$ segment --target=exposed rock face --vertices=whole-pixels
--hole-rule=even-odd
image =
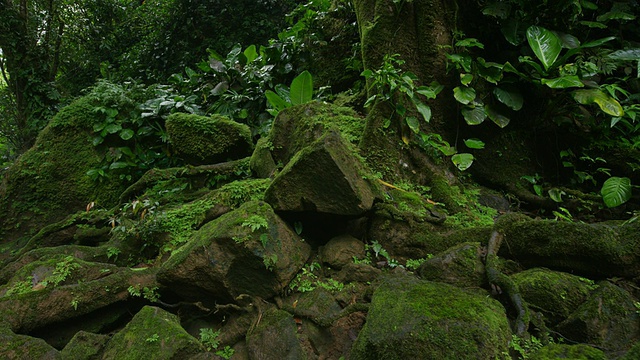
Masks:
[[[464,243],[451,248],[443,253],[440,253],[421,264],[417,271],[420,276],[426,280],[443,282],[458,286],[463,288],[468,287],[482,287],[487,283],[484,265],[482,255],[482,248],[481,243]]]
[[[210,117],[180,113],[176,113],[169,116],[166,122],[167,134],[176,152],[188,163],[192,165],[214,164],[220,162],[238,159],[250,156],[253,150],[253,144],[249,127],[235,122],[221,115],[214,115]]]
[[[276,177],[265,194],[265,200],[277,211],[310,211],[341,215],[359,215],[371,209],[374,200],[375,194],[370,183],[362,177],[366,176],[362,165],[339,134],[334,131],[329,133],[299,152]]]
[[[323,262],[336,269],[340,269],[349,264],[353,263],[353,259],[354,257],[358,259],[363,258],[365,254],[365,244],[361,241],[354,237],[349,235],[342,235],[332,239],[320,249],[320,256]]]
[[[303,359],[306,357],[304,352],[297,337],[297,327],[292,315],[285,311],[273,309],[266,312],[257,326],[247,337],[247,346],[250,359],[273,359],[294,360]]]
[[[134,317],[125,328],[112,337],[106,345],[102,359],[124,360],[131,359],[184,359],[191,355],[205,350],[202,344],[183,329],[177,316],[157,307],[145,306]]]
[[[504,308],[496,301],[481,293],[468,292],[447,284],[417,280],[411,276],[397,275],[387,279],[374,293],[365,326],[360,333],[351,353],[351,359],[357,360],[392,359],[493,359],[508,351],[508,344],[511,339],[511,332]]]
[[[230,301],[242,294],[246,294],[263,298],[269,298],[280,292],[303,266],[310,254],[310,247],[297,236],[294,231],[275,214],[269,205],[263,202],[248,202],[236,210],[232,211],[205,225],[193,235],[192,239],[163,265],[158,275],[158,280],[178,293],[188,299],[201,299],[204,292],[218,299]]]

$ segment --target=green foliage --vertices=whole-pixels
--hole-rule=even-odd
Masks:
[[[291,291],[303,293],[312,291],[319,287],[331,292],[341,292],[344,288],[344,284],[332,278],[321,279],[319,273],[321,269],[321,265],[317,262],[314,262],[303,267],[293,280],[290,282],[289,287]]]
[[[217,349],[219,346],[219,337],[221,333],[221,330],[214,331],[212,328],[200,328],[200,341],[205,347],[209,351]]]
[[[221,350],[216,351],[215,354],[216,355],[221,357],[227,360],[231,359],[231,357],[235,354],[235,350],[229,346],[227,345]]]
[[[80,264],[78,264],[73,256],[66,256],[63,260],[57,263],[54,270],[51,275],[46,278],[42,283],[46,286],[50,283],[54,286],[58,286],[58,285],[66,280],[71,274],[73,270],[80,268]]]
[[[528,359],[531,354],[540,349],[544,346],[540,340],[534,336],[530,336],[527,340],[516,335],[512,335],[512,339],[510,343],[509,342],[509,347],[515,351],[519,355],[521,359]]]
[[[154,334],[144,340],[148,343],[157,343],[159,340],[160,339],[158,334],[156,333],[154,333]]]
[[[269,90],[264,93],[271,108],[268,112],[272,115],[275,116],[284,109],[292,106],[306,103],[311,101],[313,97],[313,81],[312,76],[308,71],[304,71],[295,78],[294,78],[289,89],[282,87],[275,87],[279,93]]]
[[[407,270],[414,271],[418,269],[420,265],[432,257],[434,256],[430,253],[427,257],[418,259],[408,259],[406,262],[405,267]]]
[[[604,202],[607,207],[615,207],[620,205],[628,201],[631,197],[631,182],[629,178],[623,177],[611,177],[603,183],[601,191],[602,196]]]
[[[141,288],[139,284],[135,286],[129,286],[127,290],[131,296],[136,297],[142,297],[147,300],[151,302],[155,302],[159,301],[160,296],[158,292],[158,287],[151,287],[153,288],[146,287],[142,287]]]

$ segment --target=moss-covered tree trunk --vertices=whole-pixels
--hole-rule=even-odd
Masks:
[[[429,124],[423,122],[421,126],[424,133],[439,133],[455,147],[458,112],[453,97],[444,95],[451,91],[454,83],[446,71],[446,47],[452,45],[452,31],[455,27],[456,9],[455,3],[439,0],[354,0],[361,39],[364,69],[377,70],[381,65],[386,54],[398,54],[405,63],[402,70],[414,72],[419,79],[420,85],[429,85],[433,80],[446,87],[443,93],[435,100],[430,102],[432,118]],[[387,103],[379,102],[372,107],[367,117],[365,132],[360,145],[370,164],[389,181],[408,180],[418,184],[425,184],[431,187],[433,196],[436,200],[446,203],[451,210],[456,211],[456,203],[452,200],[451,187],[456,181],[455,177],[450,171],[450,160],[440,161],[441,157],[437,153],[432,157],[418,147],[415,139],[405,142],[402,138],[411,139],[411,135],[401,119],[396,116],[392,118],[391,125],[385,129],[383,123],[393,115],[393,108]],[[370,87],[369,92],[376,90]]]

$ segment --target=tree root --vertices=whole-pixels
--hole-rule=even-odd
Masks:
[[[488,280],[492,288],[500,293],[505,291],[516,311],[517,315],[514,332],[521,337],[525,334],[528,328],[530,320],[530,313],[526,304],[523,300],[517,287],[513,281],[499,270],[498,258],[497,254],[503,239],[503,235],[494,230],[489,241],[485,265],[486,272]]]

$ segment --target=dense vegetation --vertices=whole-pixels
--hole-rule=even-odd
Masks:
[[[368,310],[370,318],[353,326],[361,331],[351,354],[388,358],[389,345],[375,351],[376,332],[387,326],[402,326],[430,310],[434,319],[459,319],[492,326],[475,329],[479,343],[502,344],[480,349],[484,358],[525,357],[577,329],[576,305],[623,299],[613,313],[635,322],[640,257],[637,253],[640,200],[640,2],[602,1],[459,0],[451,3],[428,0],[80,0],[3,0],[0,4],[0,315],[9,307],[12,333],[32,335],[78,318],[67,314],[58,319],[22,318],[7,299],[48,289],[67,302],[64,285],[91,287],[109,271],[125,280],[107,277],[114,292],[97,300],[95,291],[71,290],[71,307],[87,314],[131,300],[172,309],[223,309],[246,328],[215,354],[228,359],[235,343],[251,339],[268,307],[274,322],[300,314],[306,292],[327,291],[341,307],[337,314],[311,320],[326,329],[338,319]],[[220,331],[202,327],[198,343],[176,326],[193,352],[217,349]],[[536,298],[540,282],[563,288],[556,308]],[[388,283],[378,278],[379,270],[406,269],[443,285],[402,276]],[[623,353],[631,347],[604,339],[598,351]],[[221,264],[209,254],[213,248],[231,275],[207,273]],[[426,260],[443,251],[465,258],[444,270],[449,254]],[[345,260],[323,248],[336,237]],[[420,342],[405,349],[405,359],[424,351]],[[362,266],[352,281],[338,269]],[[451,332],[464,339],[468,329],[452,322]],[[467,293],[467,288],[492,290],[494,297]],[[166,313],[167,323],[199,319],[189,313],[179,320]],[[35,267],[48,265],[50,274],[38,280]],[[74,334],[65,340],[45,339],[60,351]],[[209,314],[206,321],[236,325]],[[146,339],[146,346],[160,341],[157,332]],[[469,318],[466,307],[484,309]],[[616,278],[602,285],[576,275],[598,280]],[[105,345],[103,356],[121,351]],[[444,301],[457,309],[434,309]],[[203,291],[217,297],[202,301]],[[585,334],[575,341],[588,344]],[[428,350],[436,354],[448,346]],[[509,243],[509,254],[499,245]],[[241,320],[250,313],[256,320]]]

